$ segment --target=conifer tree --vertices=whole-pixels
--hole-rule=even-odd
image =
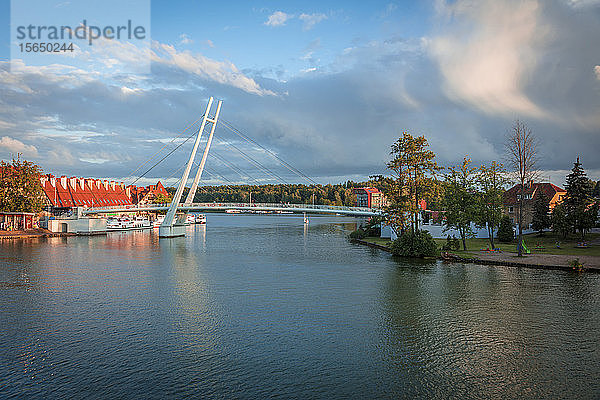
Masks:
[[[581,239],[584,240],[586,231],[595,225],[597,215],[594,215],[594,208],[591,207],[593,199],[592,195],[593,189],[580,162],[579,157],[577,157],[577,161],[575,162],[571,172],[566,179],[566,194],[564,202],[566,210],[567,218],[574,230],[579,231],[581,235]]]
[[[544,230],[551,226],[550,214],[549,205],[549,201],[547,197],[544,193],[540,193],[536,198],[534,204],[532,220],[532,228],[540,234],[543,234]]]

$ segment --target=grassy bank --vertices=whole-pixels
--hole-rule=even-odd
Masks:
[[[533,254],[547,254],[562,255],[585,256],[600,256],[600,234],[596,233],[586,235],[586,241],[590,246],[587,248],[577,248],[577,244],[580,242],[580,238],[574,235],[565,239],[561,238],[553,233],[545,233],[544,235],[532,234],[524,235],[525,244]],[[478,251],[489,248],[489,243],[488,239],[480,239],[467,239],[467,252]],[[517,244],[516,240],[511,243],[503,243],[495,242],[497,248],[505,252],[517,252]],[[435,239],[437,244],[441,247],[447,240],[444,239]],[[464,253],[461,241],[461,250],[455,253]],[[556,247],[558,242],[560,247]]]
[[[586,241],[590,246],[587,248],[577,248],[576,246],[580,241],[579,236],[572,235],[566,239],[561,238],[553,233],[546,233],[541,236],[534,234],[524,235],[525,245],[531,250],[531,254],[548,254],[561,255],[584,256],[595,256],[600,257],[600,233],[586,234]],[[488,239],[472,238],[474,239],[467,239],[467,252],[462,251],[462,241],[461,244],[461,250],[452,252],[469,257],[469,252],[476,252],[489,247],[489,243]],[[512,243],[503,243],[495,242],[497,248],[504,252],[512,252],[517,253],[516,240]],[[362,239],[367,242],[389,247],[392,242],[388,239],[373,237],[369,237]],[[440,249],[446,242],[446,239],[435,239],[437,245]],[[557,249],[557,241],[561,246]]]

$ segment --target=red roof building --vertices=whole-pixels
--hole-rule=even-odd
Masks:
[[[533,213],[533,207],[535,202],[540,196],[544,195],[548,202],[550,213],[556,205],[562,203],[563,199],[566,194],[565,190],[551,183],[535,183],[531,181],[525,185],[523,195],[524,199],[523,204],[523,226],[527,226],[531,224]],[[504,213],[510,217],[513,223],[517,222],[517,217],[519,202],[521,194],[521,190],[520,185],[516,185],[504,192],[503,200],[504,206]]]
[[[384,207],[386,204],[386,199],[383,193],[376,188],[368,187],[363,187],[361,188],[353,188],[353,192],[354,192],[357,198],[357,207],[380,208]]]
[[[132,186],[128,187],[128,194],[133,204],[143,204],[154,203],[156,198],[159,196],[166,198],[170,198],[168,193],[160,181],[155,185],[150,185],[146,187],[140,187]]]
[[[106,180],[81,178],[62,176],[58,178],[50,174],[40,176],[40,182],[49,204],[55,208],[92,207],[129,205],[133,204],[127,193],[127,189],[124,184]]]

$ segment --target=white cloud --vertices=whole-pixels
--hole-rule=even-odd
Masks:
[[[580,8],[599,5],[600,4],[600,0],[565,0],[567,4],[575,8]]]
[[[185,71],[216,82],[232,86],[253,94],[264,95],[275,95],[272,91],[266,90],[262,88],[252,79],[241,73],[233,63],[226,61],[217,61],[203,56],[199,54],[194,54],[188,51],[178,52],[173,46],[154,42],[152,57],[153,61],[168,65],[175,66]]]
[[[184,33],[183,33],[179,36],[180,40],[180,44],[192,44],[193,42],[193,41],[190,37],[190,36]]]
[[[308,14],[303,13],[298,18],[304,22],[303,29],[305,30],[309,30],[313,28],[316,24],[328,18],[325,14],[316,13],[314,14]]]
[[[263,24],[268,26],[275,27],[284,26],[287,20],[294,17],[292,16],[294,15],[287,14],[281,11],[276,11],[268,17],[267,21]]]
[[[0,147],[5,149],[12,153],[21,153],[27,156],[37,156],[38,152],[36,147],[32,145],[27,145],[20,141],[7,136],[0,137]]]
[[[515,114],[537,117],[548,116],[524,92],[524,87],[536,64],[536,46],[545,33],[547,28],[539,21],[539,4],[535,1],[513,2],[497,2],[492,0],[477,2],[460,0],[452,4],[442,4],[438,10],[439,15],[448,19],[451,24],[448,28],[429,42],[429,52],[438,64],[445,81],[445,92],[451,98],[464,101],[490,114],[510,115]]]

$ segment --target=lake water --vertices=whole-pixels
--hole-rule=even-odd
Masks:
[[[600,398],[600,275],[393,259],[388,253],[349,243],[345,236],[355,227],[355,219],[339,217],[311,217],[309,226],[303,225],[301,216],[268,216],[209,214],[207,226],[190,226],[186,238],[159,239],[155,232],[112,233],[107,236],[0,241],[0,398],[270,398],[515,398]]]

